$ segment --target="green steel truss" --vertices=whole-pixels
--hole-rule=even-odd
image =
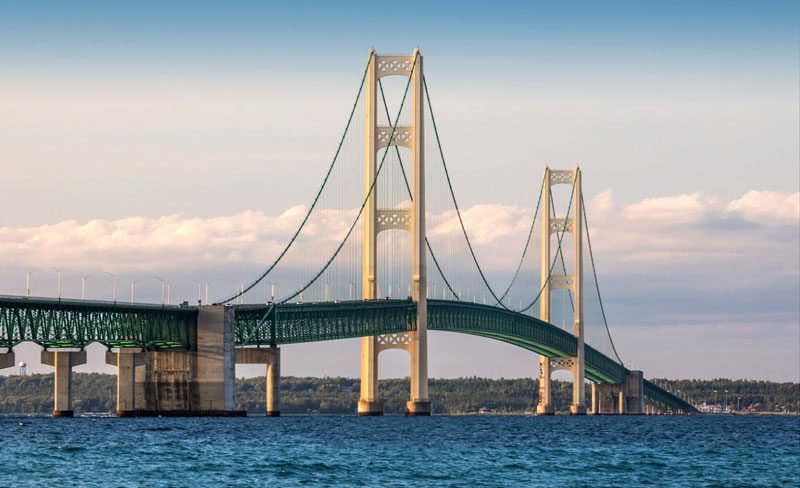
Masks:
[[[339,302],[266,305],[235,305],[235,336],[237,346],[252,345],[275,345],[321,341],[405,332],[416,330],[416,303],[406,300],[371,300],[367,301],[347,301]]]
[[[488,305],[442,300],[428,300],[428,329],[465,333],[495,339],[515,345],[548,357],[574,357],[577,349],[577,341],[573,335],[557,327],[530,316]],[[585,374],[588,379],[600,383],[620,384],[625,378],[628,372],[624,367],[589,346],[585,346]]]
[[[197,309],[168,306],[38,298],[12,297],[0,297],[0,347],[11,348],[25,341],[34,342],[46,348],[82,348],[95,341],[110,347],[155,349],[187,348],[189,329],[192,322],[196,320]]]
[[[151,350],[189,347],[190,328],[197,321],[197,307],[169,306],[0,296],[0,348],[11,348],[27,340],[48,348],[83,348],[90,343],[98,342],[109,347],[133,347]],[[409,300],[370,300],[319,303],[234,306],[236,347],[292,344],[398,333],[416,330],[416,303]],[[456,332],[489,338],[509,343],[548,357],[574,357],[577,346],[576,339],[569,333],[555,326],[532,317],[492,306],[456,301],[428,300],[428,330]],[[585,376],[596,383],[621,384],[629,371],[602,353],[589,346],[585,346]],[[695,412],[689,404],[645,380],[644,393],[646,400],[669,410],[681,412]]]
[[[690,404],[679,397],[659,387],[650,381],[644,380],[644,396],[645,400],[654,404],[666,410],[683,413],[698,413],[697,409]]]

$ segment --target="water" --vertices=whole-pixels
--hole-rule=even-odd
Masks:
[[[361,418],[350,416],[286,416],[279,418],[185,419],[167,418],[133,419],[99,418],[54,419],[47,417],[1,416],[0,485],[12,487],[31,485],[92,486],[260,486],[273,482],[278,486],[616,486],[800,486],[800,417],[718,415],[682,417],[606,417],[458,416]]]

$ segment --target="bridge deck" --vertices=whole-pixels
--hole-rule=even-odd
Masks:
[[[94,341],[109,347],[136,347],[148,350],[187,348],[190,328],[197,319],[197,307],[123,303],[0,296],[0,347],[11,348],[22,342],[34,342],[46,348],[83,348]],[[338,302],[235,306],[235,337],[237,346],[266,346],[312,342],[398,333],[416,330],[416,303],[409,300],[359,300]],[[533,317],[492,306],[456,301],[428,300],[428,330],[456,332],[494,339],[518,346],[548,357],[574,357],[577,346],[576,339],[568,332]],[[598,383],[618,384],[624,381],[629,370],[588,345],[584,347],[586,378]],[[682,400],[649,382],[645,382],[645,398],[667,408],[686,410],[692,408]]]

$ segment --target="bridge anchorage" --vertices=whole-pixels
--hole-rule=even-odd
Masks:
[[[498,293],[489,284],[472,247],[451,185],[423,71],[423,59],[418,49],[413,54],[385,56],[370,51],[360,87],[341,142],[322,185],[302,223],[276,260],[247,286],[211,306],[177,306],[0,296],[0,349],[0,369],[15,365],[13,348],[24,341],[42,345],[42,362],[55,368],[54,416],[72,416],[71,367],[86,363],[86,345],[97,342],[107,347],[106,362],[117,367],[117,415],[122,416],[177,415],[237,416],[233,395],[235,364],[265,364],[267,416],[280,416],[280,345],[353,338],[361,338],[361,387],[357,413],[366,417],[385,413],[378,391],[379,353],[388,349],[402,349],[410,354],[410,390],[405,412],[411,416],[427,416],[432,412],[428,391],[428,330],[456,332],[505,342],[539,354],[539,415],[555,414],[550,375],[557,370],[571,371],[573,382],[572,415],[694,413],[692,405],[643,378],[642,372],[628,370],[615,352],[603,353],[587,331],[584,261],[584,237],[592,264],[592,277],[603,318],[601,332],[611,342],[596,277],[582,192],[581,170],[545,170],[539,200],[517,270],[504,292]],[[345,185],[358,176],[352,190],[356,203],[334,199],[330,208],[318,209],[329,193],[340,199],[345,192],[336,187],[326,193],[342,164],[343,145],[361,100],[364,108],[364,141],[359,133],[352,168],[345,167]],[[541,206],[541,256],[538,283],[525,283],[522,277],[536,274],[523,267]],[[318,230],[329,223],[336,210],[356,206],[359,212],[340,212],[350,224],[346,233],[334,228],[322,241],[334,244],[303,247],[320,234],[315,232],[304,242],[307,225]],[[404,77],[405,91],[396,116],[390,114],[381,79],[392,76]],[[557,218],[552,187],[570,185],[570,203],[562,218]],[[445,196],[444,208],[425,208],[441,204],[431,172],[439,171]],[[571,260],[564,262],[564,234],[573,240]],[[411,162],[410,183],[403,165],[401,150]],[[276,299],[277,284],[291,283],[287,292]],[[591,381],[590,408],[586,405],[585,380]],[[426,235],[426,216],[433,221],[436,232]],[[323,246],[321,262],[309,251]],[[435,144],[425,145],[426,132]],[[381,286],[390,291],[384,300]],[[361,287],[361,300],[353,295]]]

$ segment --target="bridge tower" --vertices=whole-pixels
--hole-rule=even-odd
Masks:
[[[540,302],[540,319],[550,323],[551,292],[558,289],[572,290],[574,298],[574,326],[573,331],[577,344],[577,349],[574,357],[553,358],[540,356],[539,399],[536,412],[541,415],[554,415],[551,392],[551,373],[559,369],[570,370],[573,375],[573,397],[570,413],[574,415],[582,415],[586,413],[585,401],[584,350],[584,323],[582,242],[583,232],[581,171],[578,166],[573,170],[551,170],[545,167],[542,200],[542,256],[541,267],[542,292]],[[571,232],[574,238],[573,274],[559,274],[551,273],[555,268],[552,264],[550,248],[551,236]],[[572,217],[556,218],[551,217],[551,187],[560,184],[573,185],[572,202]]]
[[[396,348],[407,350],[410,354],[410,398],[406,406],[406,415],[430,415],[430,403],[428,399],[427,348],[427,286],[425,232],[424,146],[423,120],[424,116],[423,60],[417,48],[411,56],[380,56],[372,49],[370,53],[366,78],[365,185],[364,189],[367,200],[364,211],[363,267],[362,272],[362,299],[377,299],[377,236],[382,230],[403,229],[412,233],[412,298],[417,304],[417,329],[406,333],[366,337],[362,338],[361,366],[361,392],[357,413],[367,416],[383,414],[383,402],[379,399],[377,390],[378,370],[378,356],[381,350]],[[391,146],[404,146],[411,150],[413,171],[412,182],[412,209],[383,209],[377,207],[378,184],[369,192],[376,175],[379,149],[389,150]],[[393,131],[392,126],[378,126],[377,107],[378,78],[391,75],[411,76],[413,119],[411,126],[397,126]]]

